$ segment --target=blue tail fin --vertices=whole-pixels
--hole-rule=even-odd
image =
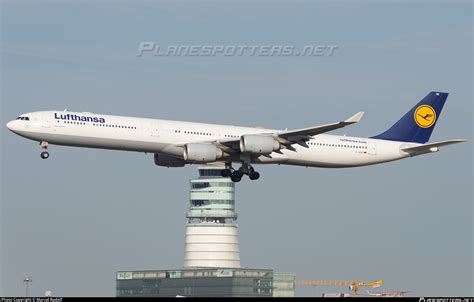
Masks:
[[[386,131],[371,138],[396,141],[426,143],[429,139],[439,117],[442,109],[448,96],[448,93],[438,92],[431,92],[425,97],[408,112],[397,122],[390,128]]]

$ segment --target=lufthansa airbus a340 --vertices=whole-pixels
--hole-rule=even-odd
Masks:
[[[239,182],[244,174],[253,180],[258,179],[260,175],[251,164],[281,164],[317,167],[337,168],[363,166],[387,162],[438,151],[439,147],[465,141],[463,140],[449,140],[427,144],[449,93],[431,92],[417,104],[387,131],[370,138],[329,135],[324,133],[359,122],[364,112],[360,112],[345,120],[330,124],[294,130],[279,130],[152,119],[95,114],[87,112],[45,111],[22,114],[16,119],[7,124],[8,129],[21,136],[39,142],[44,151],[40,154],[43,159],[49,158],[48,145],[57,145],[153,153],[156,166],[182,167],[186,164],[224,162],[227,169],[223,170],[223,176],[230,177],[235,182]],[[231,163],[239,163],[240,167],[234,170]]]

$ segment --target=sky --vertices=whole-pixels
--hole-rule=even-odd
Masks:
[[[1,125],[26,112],[63,109],[109,114],[284,129],[295,129],[334,122],[363,110],[366,114],[360,123],[333,133],[366,137],[382,133],[430,91],[442,91],[450,94],[430,141],[463,138],[469,142],[444,148],[440,152],[380,165],[348,169],[327,169],[284,166],[256,166],[262,177],[253,183],[246,178],[235,187],[242,266],[253,268],[270,268],[282,272],[295,272],[297,279],[386,280],[381,290],[409,290],[415,296],[473,296],[473,257],[472,130],[473,126],[472,61],[472,2],[353,2],[228,1],[224,4],[213,1],[5,1],[1,2]],[[1,187],[0,296],[24,296],[23,278],[31,275],[30,295],[42,296],[47,289],[57,296],[115,296],[115,271],[180,268],[183,264],[185,213],[189,197],[189,180],[197,176],[196,166],[169,168],[155,167],[151,154],[50,146],[50,159],[41,161],[38,143],[17,136],[1,126]],[[135,55],[141,41],[151,41],[163,47],[173,45],[293,45],[297,50],[306,45],[338,45],[332,56],[169,56]],[[347,291],[343,288],[297,288],[297,296],[319,295],[323,292]]]

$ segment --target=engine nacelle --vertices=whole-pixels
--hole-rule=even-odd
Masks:
[[[155,165],[159,166],[172,167],[184,167],[186,163],[183,159],[160,153],[161,154],[155,153],[154,155],[154,159]]]
[[[241,152],[253,153],[264,154],[269,154],[280,149],[280,143],[270,136],[258,135],[243,135],[240,140],[240,148]]]
[[[189,143],[191,144],[186,144],[184,149],[183,156],[186,162],[202,163],[213,162],[217,160],[215,159],[222,158],[223,154],[222,150],[213,144],[197,143]]]

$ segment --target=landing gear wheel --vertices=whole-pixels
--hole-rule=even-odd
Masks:
[[[252,180],[256,180],[259,179],[260,175],[259,172],[254,172],[249,174],[249,178]]]
[[[42,152],[40,156],[41,156],[42,159],[48,159],[49,157],[49,153],[47,151],[43,151],[45,152]]]
[[[237,177],[233,175],[232,174],[231,179],[233,182],[240,182],[241,181],[241,177]]]
[[[240,171],[236,170],[238,171],[234,171],[231,176],[231,180],[234,182],[240,182],[243,175]]]
[[[231,177],[232,175],[232,174],[231,170],[227,169],[224,170],[223,169],[221,173],[222,177]]]

